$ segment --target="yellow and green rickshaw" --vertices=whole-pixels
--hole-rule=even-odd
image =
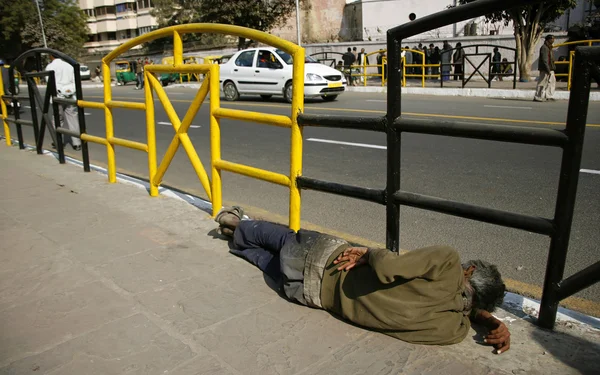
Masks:
[[[115,61],[117,84],[120,85],[125,85],[130,82],[137,82],[136,69],[137,65],[137,61],[133,60],[129,61],[125,60]]]

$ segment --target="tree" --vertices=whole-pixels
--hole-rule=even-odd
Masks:
[[[78,6],[75,0],[39,0],[46,39],[48,47],[62,52],[77,59],[83,51],[83,45],[87,40],[89,31],[86,22],[86,16]],[[29,49],[44,46],[35,0],[16,1],[12,0],[0,0],[0,44],[0,51],[13,58]]]
[[[287,19],[295,10],[295,0],[201,0],[200,13],[200,22],[230,24],[254,29],[267,32],[278,26],[284,24]],[[248,47],[253,42],[241,37],[238,40],[238,49],[240,50]],[[304,6],[304,0],[301,1]]]
[[[523,82],[529,81],[531,69],[535,56],[535,48],[539,41],[546,25],[554,21],[568,10],[574,8],[577,4],[577,0],[555,0],[541,2],[535,5],[519,7],[487,15],[486,14],[486,22],[490,23],[503,22],[506,27],[512,20],[513,24],[520,74],[520,80]],[[459,4],[465,4],[478,0],[459,0]]]

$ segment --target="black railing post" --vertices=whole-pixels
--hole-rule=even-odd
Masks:
[[[591,83],[590,76],[590,61],[583,56],[586,52],[590,51],[591,47],[583,48],[576,49],[576,56],[572,88],[569,101],[566,130],[565,131],[569,139],[563,150],[559,183],[554,219],[555,232],[551,239],[547,264],[539,317],[539,326],[551,329],[554,327],[559,301],[559,284],[563,278],[571,229],[581,162]]]
[[[26,77],[27,85],[28,89],[29,99],[31,110],[31,116],[33,125],[34,137],[36,146],[36,150],[37,154],[42,154],[43,152],[39,144],[40,132],[37,114],[37,107],[35,98],[34,94],[34,90],[32,86],[36,84],[32,77]]]
[[[19,102],[17,99],[13,98],[11,101],[13,108],[14,117],[17,122],[15,123],[17,132],[17,136],[19,145],[19,149],[25,149],[22,128],[21,124],[17,123],[20,118],[20,113]]]
[[[83,100],[82,87],[80,73],[80,65],[75,63],[74,70],[76,89],[76,101]],[[81,143],[82,159],[84,170],[84,172],[90,172],[89,153],[88,147],[88,143],[80,138]],[[78,113],[79,131],[79,135],[86,132],[85,113],[84,109],[79,107],[77,102],[76,106]]]
[[[394,121],[401,115],[401,83],[400,72],[401,62],[400,48],[401,40],[396,39],[389,31],[387,36],[388,62],[387,120],[386,128],[387,138],[387,173],[386,196],[386,246],[389,250],[399,252],[400,218],[400,213],[399,204],[393,199],[393,195],[400,190],[400,167],[401,145],[401,132],[394,127]]]

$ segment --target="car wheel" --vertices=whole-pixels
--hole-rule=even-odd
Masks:
[[[322,99],[327,102],[335,101],[337,99],[338,95],[334,95],[326,96],[324,95],[323,94]]]
[[[264,95],[260,95],[262,99],[266,100],[270,99],[273,95],[267,94],[262,94]]]
[[[163,87],[165,87],[169,85],[169,81],[165,80],[162,80],[161,82]]]
[[[239,99],[239,93],[234,83],[230,81],[229,81],[224,84],[224,85],[223,89],[225,98],[227,101],[235,101]]]
[[[292,103],[292,94],[293,90],[292,86],[292,82],[287,82],[284,89],[284,96],[285,100],[289,103]]]

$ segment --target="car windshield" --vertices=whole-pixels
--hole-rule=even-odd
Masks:
[[[284,51],[277,49],[275,51],[284,62],[288,65],[292,65],[293,63],[293,58],[291,55]],[[313,59],[313,58],[309,56],[305,56],[305,63],[319,63]]]
[[[90,69],[86,66],[81,66],[80,69],[81,72],[85,72],[89,70]]]
[[[116,69],[119,70],[125,70],[129,68],[128,63],[117,63],[116,65]]]

